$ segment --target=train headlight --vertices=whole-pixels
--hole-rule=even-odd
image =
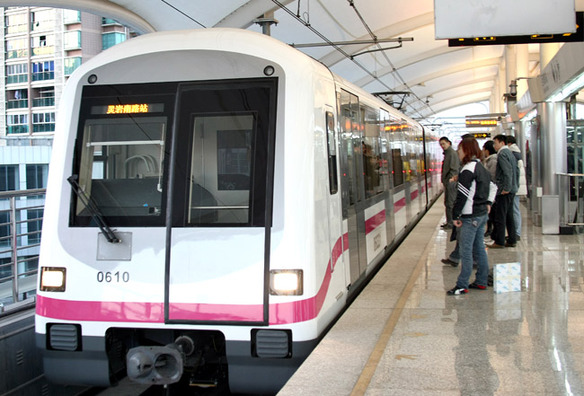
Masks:
[[[270,270],[270,294],[275,295],[303,295],[303,270]]]
[[[66,284],[66,268],[58,267],[41,267],[41,271],[40,290],[43,291],[64,292]]]

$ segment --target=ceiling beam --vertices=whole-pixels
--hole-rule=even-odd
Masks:
[[[462,63],[452,67],[445,67],[427,74],[419,76],[412,80],[406,81],[409,87],[410,87],[436,79],[445,76],[459,72],[469,70],[474,70],[480,68],[499,66],[501,60],[498,56],[494,58],[489,58],[471,62]],[[393,88],[396,90],[405,90],[405,85],[401,85]]]
[[[279,7],[271,0],[250,0],[222,19],[212,27],[227,27],[247,29],[254,24],[254,20],[267,13],[278,11]],[[287,5],[295,0],[280,0],[280,3]]]
[[[0,0],[0,7],[11,7],[34,6],[73,9],[90,13],[104,17],[113,19],[122,24],[132,28],[136,32],[142,34],[153,32],[157,30],[147,21],[133,12],[119,5],[106,0],[26,0],[25,2],[14,0],[8,1]]]
[[[416,63],[440,56],[446,54],[457,52],[457,49],[441,46],[432,50],[419,53],[415,56],[402,61],[394,65],[395,69],[390,66],[387,66],[377,70],[377,75],[379,78],[392,73],[395,71],[399,71],[409,66],[416,64]],[[360,86],[364,86],[374,81],[372,77],[367,75],[354,83]],[[467,50],[467,47],[456,47],[460,50]]]
[[[412,31],[434,24],[434,16],[433,12],[429,12],[395,23],[373,32],[378,38],[395,38],[403,36]],[[319,61],[330,67],[331,67],[345,59],[344,55],[335,50],[333,50],[328,54],[318,59]],[[366,45],[352,45],[351,48],[350,54],[359,52],[369,47],[370,43]],[[368,35],[364,35],[353,39],[357,40],[364,40],[372,38]]]
[[[478,93],[471,95],[460,96],[455,99],[444,101],[431,105],[433,112],[432,114],[428,108],[418,110],[418,112],[422,114],[423,118],[429,118],[440,112],[451,109],[461,106],[469,104],[476,103],[488,100],[490,96],[490,92],[486,93]]]

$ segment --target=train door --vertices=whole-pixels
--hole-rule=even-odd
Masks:
[[[170,169],[169,200],[171,204],[167,218],[167,244],[165,306],[165,322],[170,323],[196,323],[214,322],[260,324],[268,323],[268,298],[267,281],[272,203],[274,134],[275,126],[276,80],[272,79],[234,81],[223,83],[192,83],[179,85]]]
[[[380,147],[382,162],[382,173],[386,175],[388,184],[387,189],[389,193],[388,199],[386,201],[386,225],[387,241],[390,242],[394,240],[395,236],[395,223],[393,194],[394,188],[394,180],[393,173],[391,137],[390,132],[391,132],[390,115],[386,110],[380,109],[380,118],[383,126],[381,134]]]
[[[350,283],[354,285],[366,268],[366,256],[363,212],[357,211],[357,203],[364,199],[363,175],[362,152],[362,133],[359,128],[360,114],[358,97],[341,89],[339,97],[339,121],[340,125],[341,171],[342,178],[341,183],[343,219],[347,224],[350,264]]]
[[[335,124],[334,109],[327,105],[325,114],[326,132],[326,144],[328,168],[328,186],[327,203],[326,207],[328,220],[328,231],[329,251],[332,252],[332,257],[335,256],[334,250],[337,243],[337,239],[340,235],[342,242],[343,228],[343,218],[339,216],[340,208],[338,198],[338,176],[337,153],[338,148]],[[334,260],[331,260],[331,270],[334,270],[335,264]]]

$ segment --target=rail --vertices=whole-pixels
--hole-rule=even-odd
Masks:
[[[46,189],[32,189],[26,190],[0,192],[0,316],[34,305],[36,300],[36,290],[39,252]]]

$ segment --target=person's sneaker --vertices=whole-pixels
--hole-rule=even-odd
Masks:
[[[468,293],[468,289],[464,288],[460,288],[456,286],[454,288],[448,291],[447,292],[448,295],[459,295]]]
[[[496,243],[491,243],[493,244],[487,244],[486,247],[488,248],[497,249],[501,249],[505,247]]]
[[[516,243],[512,243],[506,242],[505,245],[505,247],[516,247]]]
[[[443,258],[445,259],[441,259],[441,262],[446,265],[451,265],[453,267],[457,267],[459,263],[455,261],[451,260],[448,258]]]
[[[487,288],[487,286],[480,285],[475,282],[469,284],[468,288],[473,289],[486,290]]]

